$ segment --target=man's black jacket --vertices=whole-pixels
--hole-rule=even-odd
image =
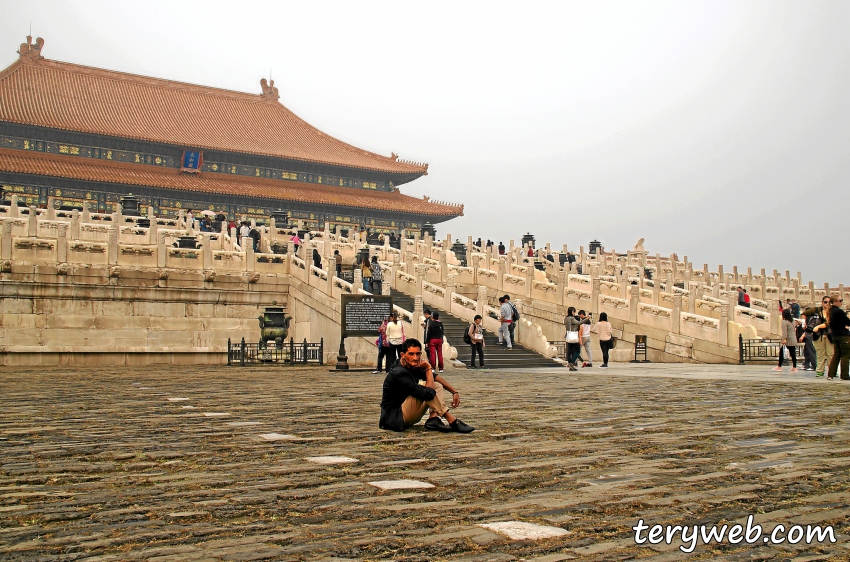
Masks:
[[[845,311],[835,306],[830,309],[829,316],[830,314],[830,328],[833,336],[850,336],[850,330],[848,330],[848,326],[850,326],[850,321]]]
[[[404,428],[404,421],[401,406],[408,397],[412,396],[423,401],[432,400],[436,394],[435,390],[419,384],[420,377],[397,361],[393,366],[384,380],[379,427],[383,429],[401,432]]]

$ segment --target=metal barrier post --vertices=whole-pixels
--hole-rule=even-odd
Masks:
[[[739,333],[739,364],[743,365],[745,363],[744,358],[744,350],[743,335]]]
[[[231,367],[231,338],[228,338],[227,347],[227,365]]]
[[[241,349],[240,366],[244,367],[245,363],[246,347],[244,336],[241,341]]]
[[[302,360],[303,364],[307,365],[308,351],[308,346],[306,338],[304,338],[303,343],[303,353]]]
[[[295,355],[294,338],[290,338],[290,364],[294,365],[296,356]]]
[[[323,366],[323,338],[320,339],[319,350],[319,364]]]

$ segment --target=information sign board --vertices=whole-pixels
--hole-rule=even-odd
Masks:
[[[393,310],[392,297],[379,295],[364,295],[342,294],[341,298],[342,314],[342,337],[359,336],[376,336],[379,328]]]

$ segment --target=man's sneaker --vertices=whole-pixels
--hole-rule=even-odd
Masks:
[[[591,368],[593,367],[592,363],[588,363],[590,362],[586,363],[585,363],[584,367],[588,367]]]
[[[815,369],[811,367],[808,367],[804,369],[807,371],[814,371]]]
[[[464,433],[469,433],[474,432],[475,428],[466,424],[459,419],[455,419],[455,421],[450,424],[450,430],[455,432]]]
[[[608,365],[607,364],[604,364],[600,365],[600,368],[608,368]]]
[[[824,372],[816,372],[816,377],[822,377],[824,376]]]
[[[575,364],[569,363],[568,366],[570,371],[577,371],[577,368]]]
[[[587,362],[583,362],[582,367],[583,368],[588,367],[588,363]]]
[[[426,430],[430,430],[444,432],[448,432],[452,431],[452,427],[445,424],[439,416],[435,416],[430,418],[425,422],[424,427]]]
[[[438,373],[443,373],[443,369],[439,369]]]
[[[375,370],[374,372],[373,370],[373,374],[377,374],[381,372],[379,370]]]

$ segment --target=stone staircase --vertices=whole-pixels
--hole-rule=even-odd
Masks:
[[[563,366],[562,364],[516,344],[509,350],[499,345],[498,338],[496,334],[485,331],[485,343],[484,352],[485,364],[488,369],[548,368]],[[445,336],[449,344],[458,349],[458,359],[468,366],[470,361],[470,347],[463,342],[463,333],[468,328],[469,323],[433,306],[427,306],[433,311],[439,311],[440,319],[443,323]],[[406,294],[392,289],[391,294],[394,304],[407,310],[414,310],[414,299]]]

